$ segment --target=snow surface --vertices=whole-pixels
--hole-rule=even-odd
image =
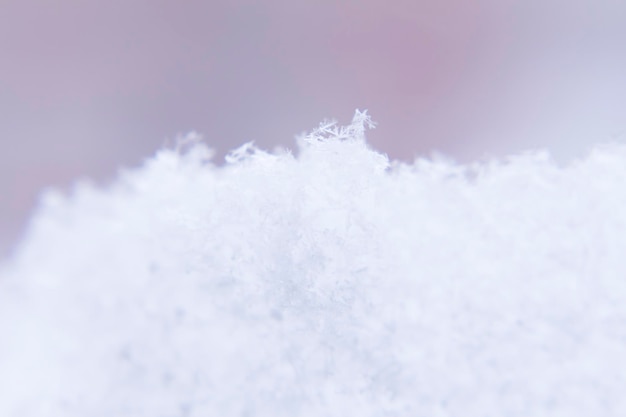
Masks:
[[[363,135],[370,122],[367,114],[358,112],[351,126],[341,128],[329,122],[300,140],[297,157],[286,151],[264,152],[248,144],[230,154],[223,168],[210,163],[212,151],[199,141],[160,151],[142,167],[124,172],[107,188],[79,185],[70,196],[48,191],[15,258],[3,266],[0,282],[0,416],[149,416],[416,416],[420,417],[583,416],[625,416],[626,404],[626,145],[598,146],[588,157],[563,168],[556,166],[545,152],[533,152],[503,160],[461,166],[442,158],[418,159],[412,164],[393,163],[367,147]]]

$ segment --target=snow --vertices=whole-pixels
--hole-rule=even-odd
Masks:
[[[285,150],[265,152],[248,143],[230,154],[224,167],[211,162],[212,151],[193,136],[176,148],[161,150],[141,167],[123,172],[107,188],[80,183],[69,196],[51,190],[44,195],[16,256],[2,266],[0,277],[0,416],[168,416],[481,416],[626,416],[626,145],[597,146],[587,157],[560,168],[542,151],[462,166],[442,157],[420,158],[410,165],[391,161],[366,145],[365,130],[372,125],[367,114],[358,111],[350,127],[327,123],[299,140],[297,156]]]

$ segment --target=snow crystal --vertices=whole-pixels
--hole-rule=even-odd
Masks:
[[[343,128],[329,122],[300,140],[296,157],[288,151],[264,152],[250,143],[230,153],[224,167],[211,163],[212,150],[193,138],[178,148],[161,150],[141,168],[125,171],[107,188],[80,183],[70,195],[47,192],[15,257],[3,266],[0,281],[0,416],[171,416],[467,416],[626,416],[626,150],[626,145],[598,146],[588,157],[560,168],[543,152],[533,152],[501,160],[461,166],[443,158],[419,159],[412,164],[395,163],[368,147],[363,136],[371,123],[366,113],[357,112],[353,124]]]

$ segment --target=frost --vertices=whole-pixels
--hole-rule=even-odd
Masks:
[[[173,149],[163,149],[139,168],[123,172],[108,188],[79,184],[69,197],[56,192],[46,193],[17,254],[0,272],[0,416],[430,416],[623,416],[626,408],[626,146],[615,144],[596,148],[586,159],[558,168],[546,153],[532,152],[502,160],[461,166],[442,157],[416,160],[412,165],[392,162],[365,144],[365,130],[373,125],[365,112],[357,112],[353,123],[345,128],[329,121],[299,140],[299,153],[265,152],[248,143],[230,153],[223,168],[211,163],[212,151],[192,135]]]

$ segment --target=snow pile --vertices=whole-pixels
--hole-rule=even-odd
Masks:
[[[139,169],[125,172],[107,189],[79,185],[70,197],[47,193],[16,258],[4,267],[0,282],[0,416],[168,416],[476,416],[626,416],[626,146],[599,147],[585,159],[560,169],[544,153],[531,153],[501,161],[461,166],[442,159],[421,159],[410,165],[394,163],[366,146],[363,135],[370,118],[358,111],[352,125],[341,129],[328,123],[301,140],[297,158],[287,152],[266,153],[249,144],[231,153],[224,168],[210,164],[211,151],[200,142],[160,152]]]

